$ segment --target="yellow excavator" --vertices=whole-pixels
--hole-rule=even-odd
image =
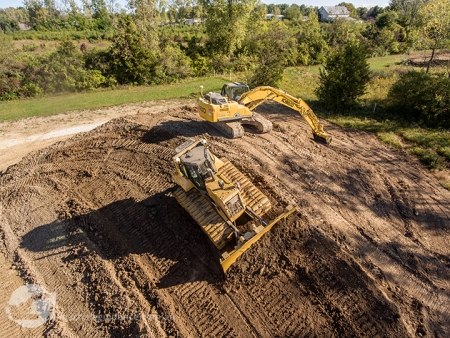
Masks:
[[[278,89],[268,86],[261,86],[250,90],[248,86],[241,82],[226,83],[222,88],[221,93],[210,92],[203,95],[203,86],[200,87],[200,96],[197,102],[200,116],[211,123],[215,127],[231,138],[238,138],[244,136],[244,130],[243,125],[247,125],[257,130],[262,133],[266,133],[272,131],[272,123],[254,111],[259,105],[269,100],[273,100],[299,112],[304,118],[311,128],[315,139],[327,144],[331,143],[332,137],[324,131],[323,127],[312,110],[302,99],[296,98],[280,89]]]
[[[179,203],[191,216],[206,234],[220,253],[220,263],[224,272],[252,245],[256,242],[278,222],[296,210],[295,205],[289,205],[285,212],[270,222],[266,222],[262,217],[272,207],[269,199],[257,188],[235,167],[226,158],[218,159],[209,149],[206,140],[200,140],[189,139],[175,149],[175,154],[173,158],[175,169],[172,176],[178,186],[173,193]]]

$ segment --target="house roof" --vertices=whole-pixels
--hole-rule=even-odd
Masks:
[[[330,15],[349,15],[350,13],[346,7],[344,6],[322,6],[327,12]]]
[[[32,28],[26,24],[22,23],[19,23],[19,29],[22,30],[29,30]]]

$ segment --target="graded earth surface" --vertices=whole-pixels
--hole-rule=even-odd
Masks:
[[[322,120],[325,130],[334,137],[330,146],[315,142],[309,127],[297,113],[277,104],[265,104],[257,111],[274,123],[274,130],[267,135],[247,130],[243,138],[231,140],[200,119],[193,105],[163,105],[150,107],[126,106],[84,125],[74,122],[57,131],[39,127],[41,135],[12,136],[7,124],[3,124],[0,182],[0,240],[1,291],[0,336],[127,337],[450,337],[450,195],[416,158],[403,151],[389,148],[369,133],[337,127]],[[263,217],[268,221],[280,214],[289,203],[297,204],[297,211],[282,221],[240,257],[224,276],[206,236],[173,196],[172,159],[174,148],[190,138],[207,139],[212,153],[229,160],[270,199],[273,208]],[[12,295],[22,284],[33,284],[45,289],[40,298],[50,297],[48,311],[31,311],[39,295],[17,303]],[[35,320],[48,312],[45,323],[30,329],[21,319]]]

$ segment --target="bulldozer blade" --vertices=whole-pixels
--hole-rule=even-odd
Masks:
[[[246,251],[255,243],[266,233],[271,230],[272,227],[282,219],[286,218],[292,213],[296,210],[296,206],[292,205],[289,205],[284,213],[279,216],[272,221],[262,230],[248,240],[240,247],[231,252],[227,258],[223,260],[221,264],[225,274],[229,268],[237,259],[240,256]]]

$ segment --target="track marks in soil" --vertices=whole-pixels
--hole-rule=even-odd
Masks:
[[[346,135],[330,125],[334,138],[331,148],[315,144],[306,126],[295,113],[292,117],[269,106],[268,116],[277,123],[272,134],[247,133],[241,140],[226,140],[204,122],[189,107],[169,110],[160,115],[140,114],[132,118],[114,120],[88,133],[54,145],[26,158],[0,177],[0,190],[4,219],[1,229],[9,253],[22,255],[28,264],[23,270],[41,275],[40,283],[64,296],[58,303],[59,314],[76,312],[105,318],[114,313],[134,315],[128,318],[83,322],[66,320],[47,327],[48,333],[70,332],[75,335],[201,336],[409,336],[417,333],[443,335],[447,334],[449,289],[447,279],[448,229],[444,221],[448,214],[445,203],[428,195],[423,172],[402,166],[408,159],[388,149],[377,149],[378,143],[365,134]],[[270,198],[273,208],[265,218],[272,219],[292,200],[299,206],[298,212],[276,226],[237,261],[225,280],[205,236],[172,196],[171,163],[172,150],[188,137],[208,137],[212,150],[220,157],[226,157]],[[433,193],[443,197],[447,193],[432,182]],[[443,237],[429,246],[431,231]]]

